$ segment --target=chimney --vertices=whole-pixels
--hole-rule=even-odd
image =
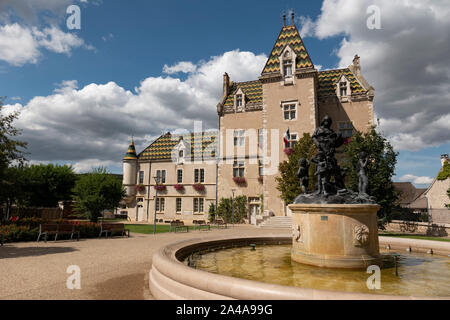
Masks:
[[[287,26],[286,25],[286,14],[287,13],[283,12],[283,27]]]
[[[294,9],[292,9],[291,13],[292,25],[296,24],[294,23],[295,21],[295,16]]]
[[[226,97],[228,96],[229,92],[230,81],[229,77],[227,73],[224,73],[223,78],[223,96]]]
[[[355,68],[353,68],[356,75],[359,76],[361,75],[360,58],[358,55],[355,55],[353,61],[353,67]]]
[[[444,163],[449,161],[449,155],[447,154],[442,154],[441,157],[441,166],[444,166]]]

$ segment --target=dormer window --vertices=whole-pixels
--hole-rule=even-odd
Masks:
[[[340,86],[339,84],[340,90],[340,96],[347,96],[347,83],[345,82],[340,82]]]
[[[243,95],[239,94],[237,95],[236,96],[236,106],[238,107],[242,107],[242,96]]]
[[[292,76],[292,60],[285,60],[283,63],[283,67],[284,75],[285,77],[289,77]]]
[[[183,158],[184,156],[184,152],[185,151],[181,150],[179,152],[179,158]]]

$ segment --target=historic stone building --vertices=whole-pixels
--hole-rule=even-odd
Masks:
[[[254,216],[251,220],[257,219],[261,208],[275,215],[287,215],[286,206],[280,198],[276,180],[278,164],[288,158],[284,151],[286,147],[282,141],[283,136],[289,128],[290,138],[288,147],[293,145],[305,133],[313,133],[322,118],[328,114],[333,118],[333,129],[347,137],[351,136],[354,129],[365,132],[373,125],[373,106],[374,90],[362,76],[359,57],[355,56],[352,65],[347,68],[319,71],[315,67],[295,25],[283,26],[260,77],[256,80],[240,83],[231,81],[227,73],[223,79],[223,96],[218,105],[219,125],[223,161],[233,155],[234,161],[218,165],[218,197],[230,197],[233,188],[236,194],[243,194],[248,197],[250,214]],[[236,174],[244,176],[247,183],[237,185],[234,180]]]
[[[140,153],[136,154],[134,143],[131,143],[123,160],[123,184],[126,190],[126,210],[130,219],[136,221],[146,221],[153,222],[156,214],[157,221],[162,222],[174,220],[180,220],[192,223],[195,220],[208,220],[208,208],[211,203],[215,204],[217,168],[216,161],[216,132],[206,132],[198,134],[172,135],[168,133],[161,136]]]
[[[253,224],[260,219],[262,213],[281,216],[288,214],[279,193],[275,179],[278,174],[278,163],[288,159],[285,150],[293,146],[304,133],[312,134],[317,127],[321,118],[328,114],[333,118],[333,129],[347,137],[351,136],[354,129],[365,132],[373,125],[373,106],[374,90],[362,76],[359,57],[355,56],[352,65],[347,68],[321,71],[316,69],[295,25],[288,25],[284,23],[259,78],[244,82],[233,82],[226,72],[223,77],[223,95],[217,106],[219,134],[219,143],[209,135],[218,136],[213,133],[196,135],[206,138],[196,145],[211,144],[209,149],[217,149],[216,162],[181,164],[171,158],[185,141],[190,146],[194,144],[194,135],[178,141],[179,137],[171,137],[167,134],[160,137],[137,156],[132,144],[124,160],[124,184],[127,188],[129,215],[132,219],[153,221],[154,201],[154,183],[150,178],[165,170],[167,188],[164,203],[164,210],[161,211],[161,204],[157,203],[157,219],[203,220],[207,218],[208,205],[223,197],[246,195],[248,199],[249,219]],[[204,169],[205,194],[201,196],[190,186],[197,181],[196,169]],[[174,190],[178,170],[183,170],[185,193]],[[283,143],[283,137],[289,128],[288,146]],[[203,205],[200,213],[197,204],[200,200]],[[207,154],[206,159],[212,160],[213,156]],[[180,198],[182,205],[179,211]]]

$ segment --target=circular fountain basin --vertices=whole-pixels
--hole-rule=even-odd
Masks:
[[[403,295],[368,294],[368,293],[327,290],[315,288],[305,288],[251,280],[203,271],[190,267],[183,262],[193,254],[201,252],[205,253],[230,248],[244,247],[250,252],[250,244],[255,244],[257,249],[251,253],[256,253],[265,245],[287,245],[292,243],[292,238],[281,235],[266,237],[213,238],[207,241],[201,239],[179,242],[160,249],[153,257],[153,263],[149,279],[150,290],[156,299],[235,299],[246,300],[250,299],[269,300],[284,299],[288,300],[305,299],[400,299],[450,299],[446,296],[436,297],[425,297],[421,294]],[[445,242],[391,238],[387,237],[380,237],[380,247],[383,248],[389,245],[392,253],[394,249],[401,253],[406,253],[405,248],[411,248],[411,252],[426,252],[431,248],[435,254],[441,254],[447,256],[450,252],[450,244]],[[309,267],[316,268],[318,272],[324,270],[318,267]],[[433,259],[433,255],[429,255],[429,259]]]

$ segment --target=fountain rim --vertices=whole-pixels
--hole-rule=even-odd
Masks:
[[[432,297],[391,295],[336,291],[329,291],[310,288],[302,288],[268,283],[232,277],[195,269],[185,265],[181,260],[187,257],[190,253],[211,248],[230,247],[229,244],[270,244],[282,243],[287,244],[292,242],[292,238],[285,235],[272,235],[257,237],[242,237],[216,237],[191,239],[173,243],[159,249],[153,256],[149,279],[149,286],[152,293],[157,299],[168,299],[223,300],[233,299],[244,300],[322,300],[326,299],[341,300],[388,300],[443,299],[448,300],[450,297]],[[390,244],[393,248],[405,246],[402,240],[390,237],[380,237],[380,246]],[[440,243],[434,244],[428,243],[427,248],[442,250]],[[408,239],[410,243],[422,240]],[[428,240],[421,241],[434,242]]]

